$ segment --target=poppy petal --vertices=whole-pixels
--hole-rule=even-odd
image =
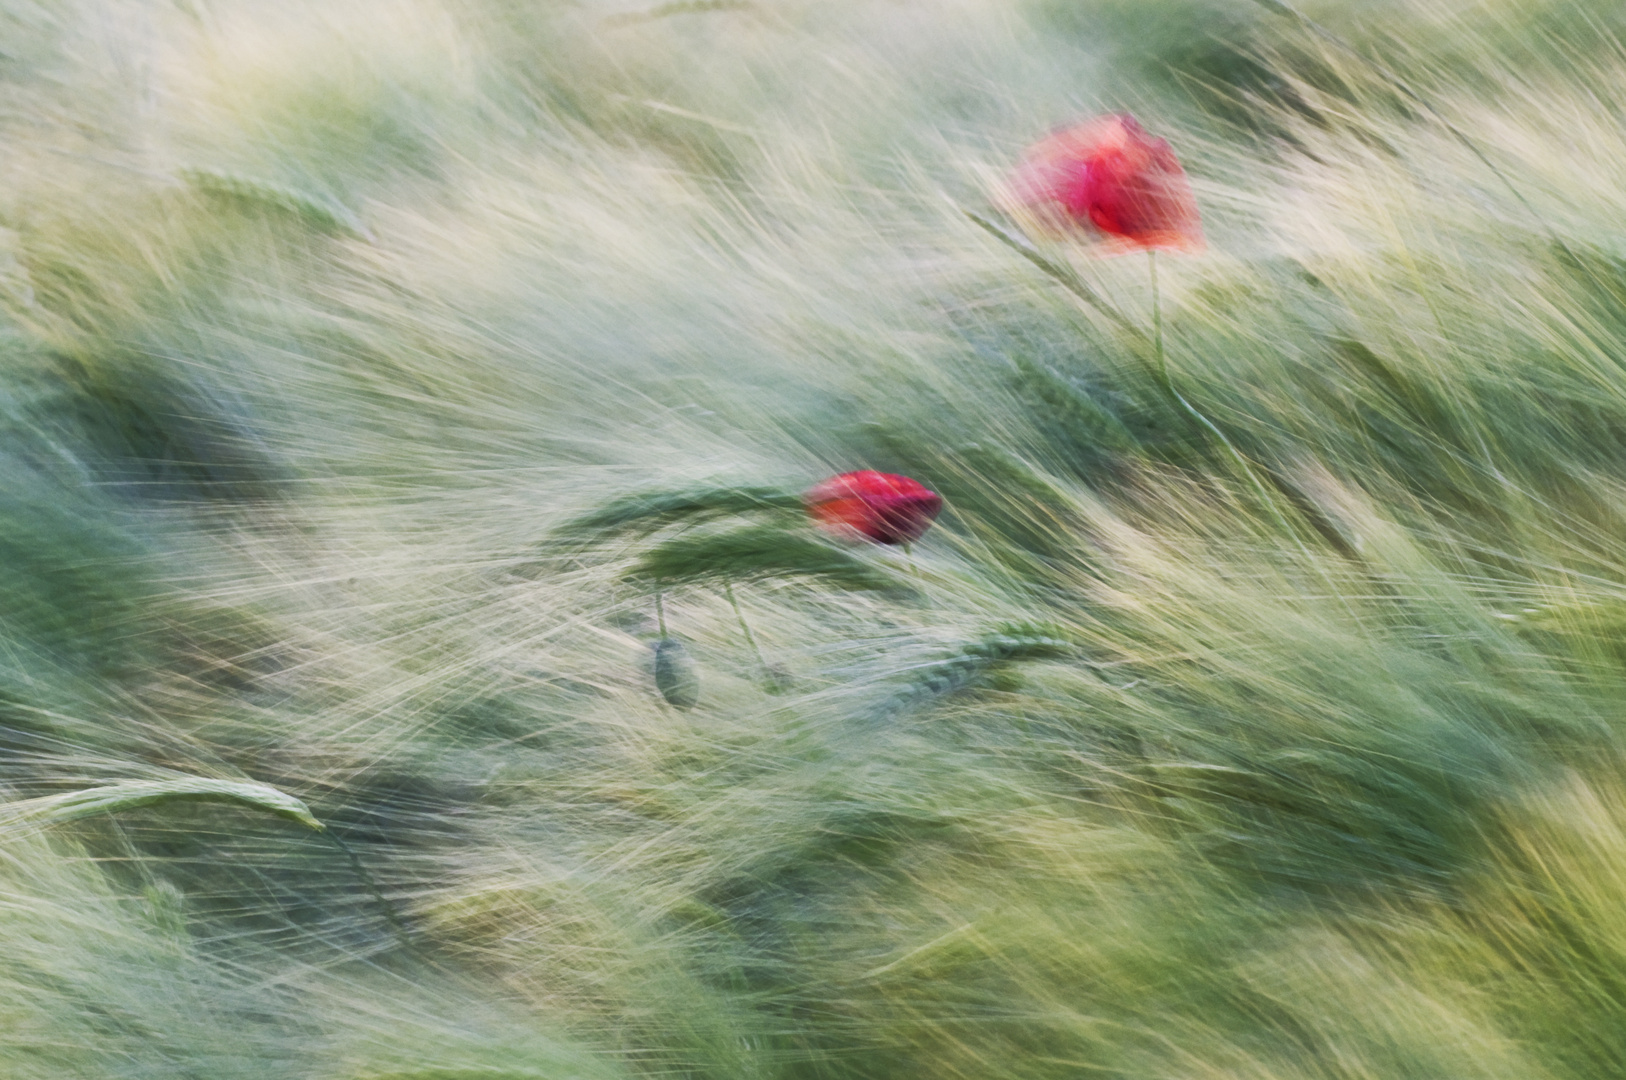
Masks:
[[[1205,249],[1199,211],[1184,172],[1167,141],[1149,135],[1133,117],[1123,114],[1099,117],[1054,134],[1031,147],[1008,182],[1002,198],[1008,208],[1027,213],[1048,229],[1066,232],[1083,230],[1103,240],[1099,254],[1118,254],[1133,250],[1166,249],[1195,252]]]
[[[881,544],[899,544],[917,541],[929,528],[942,506],[941,497],[909,477],[864,470],[831,477],[809,489],[803,497],[808,511],[817,527],[836,535],[849,536],[856,535]]]

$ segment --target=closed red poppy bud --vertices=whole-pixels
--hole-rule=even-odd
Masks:
[[[854,532],[876,543],[899,544],[917,541],[927,530],[942,507],[941,497],[909,477],[866,470],[841,474],[821,482],[805,492],[804,499],[809,513],[819,528],[834,535],[851,536]]]
[[[1198,209],[1185,174],[1166,140],[1149,135],[1134,118],[1124,113],[1100,117],[1058,132],[1030,147],[1003,194],[1008,209],[1033,214],[1045,225],[1063,229],[1084,228],[1105,238],[1101,254],[1120,254],[1136,250],[1163,249],[1197,252],[1205,248]]]

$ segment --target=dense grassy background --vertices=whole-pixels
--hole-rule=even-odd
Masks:
[[[118,780],[255,780],[300,797],[342,843],[249,806],[173,801],[65,823],[0,813],[0,1068],[10,1078],[308,1077],[317,1080],[699,1077],[1566,1078],[1618,1076],[1626,1051],[1626,62],[1619,5],[1596,0],[1329,1],[1302,9],[1411,87],[1411,97],[1317,30],[1249,0],[901,0],[625,5],[504,0],[0,0],[0,782],[18,803]],[[1053,246],[1121,318],[1092,309],[966,218],[1030,140],[1075,117],[1125,108],[1172,141],[1194,180],[1212,251],[1159,263],[1174,382],[1252,463],[1250,476],[1150,376],[1147,261]],[[663,617],[696,661],[700,705],[673,710],[653,687],[654,597],[638,568],[725,536],[737,518],[587,534],[566,524],[651,493],[798,489],[863,466],[912,474],[948,498],[943,519],[914,552],[854,551],[840,574],[742,574],[731,586],[762,652],[748,644],[721,579],[666,588]],[[789,545],[809,538],[767,509],[739,515]]]

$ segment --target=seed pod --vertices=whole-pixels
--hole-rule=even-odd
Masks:
[[[670,638],[662,638],[654,644],[654,677],[656,686],[662,696],[669,704],[678,709],[691,709],[697,704],[699,695],[698,675],[694,663],[687,650],[680,641]]]

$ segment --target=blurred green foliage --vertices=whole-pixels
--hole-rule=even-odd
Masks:
[[[1410,1077],[1576,1080],[1617,1075],[1626,1025],[1626,802],[1620,701],[1626,700],[1626,258],[1621,11],[1593,0],[1295,3],[1321,29],[1253,0],[617,3],[0,0],[0,814],[14,814],[0,865],[0,1073],[21,1078],[523,1078]],[[1211,252],[1158,263],[1171,378],[1248,461],[1247,471],[1158,384],[1146,262],[1043,236],[1026,260],[969,219],[1027,143],[1083,114],[1130,109],[1180,154],[1202,204]],[[865,467],[911,475],[945,497],[943,514],[911,552],[842,543],[811,528],[798,494],[820,478]],[[202,798],[321,821],[357,862],[316,834]],[[1067,269],[1101,304],[1084,303],[1038,264]]]

